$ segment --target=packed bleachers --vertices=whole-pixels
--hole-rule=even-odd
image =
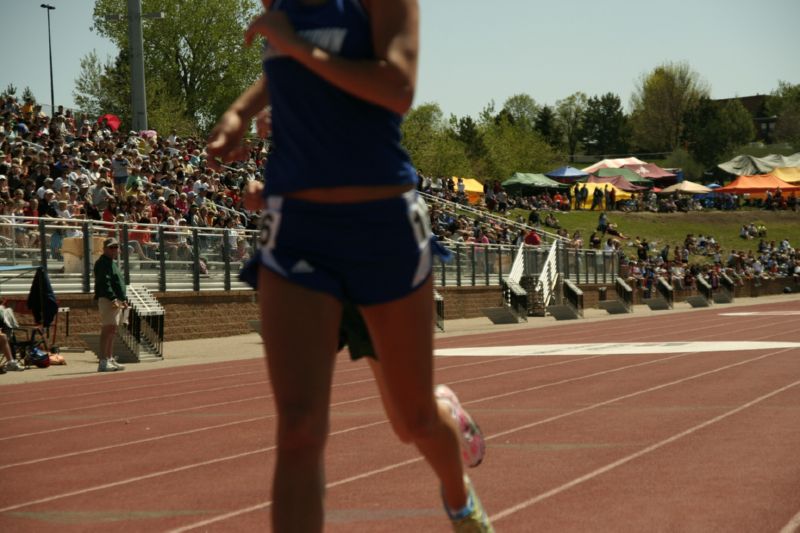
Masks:
[[[141,224],[168,224],[215,228],[255,229],[254,215],[243,208],[243,190],[249,180],[256,179],[267,149],[265,142],[253,142],[248,160],[216,172],[207,167],[203,151],[204,141],[193,138],[182,138],[173,132],[165,136],[154,131],[136,132],[115,131],[109,124],[76,117],[68,110],[59,109],[52,119],[40,112],[32,102],[23,102],[7,96],[0,110],[0,214],[7,216],[43,217]],[[28,232],[1,237],[14,239],[22,248],[30,245]],[[148,255],[148,244],[141,242],[142,255]]]

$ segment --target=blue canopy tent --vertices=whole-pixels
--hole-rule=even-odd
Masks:
[[[589,174],[579,169],[569,166],[563,166],[544,174],[548,177],[563,183],[573,183],[577,180],[588,176]]]

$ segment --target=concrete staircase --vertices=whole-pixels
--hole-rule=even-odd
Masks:
[[[707,298],[703,295],[695,295],[691,296],[685,297],[685,301],[690,304],[694,308],[702,308],[711,306],[712,301]]]
[[[547,312],[557,320],[573,320],[581,318],[579,311],[572,305],[565,301],[564,303],[560,304],[551,305],[547,307]]]
[[[521,317],[509,307],[502,307],[483,308],[481,311],[484,315],[491,320],[493,324],[516,324],[525,321],[525,319]]]
[[[659,296],[655,296],[650,298],[644,299],[644,303],[652,310],[656,311],[667,310],[671,309],[672,307],[666,299]]]
[[[632,308],[629,310],[628,306],[624,305],[626,304],[620,300],[616,299],[610,300],[598,301],[598,307],[605,310],[610,314],[626,314],[631,312]]]
[[[713,302],[717,304],[727,304],[732,303],[734,298],[730,291],[723,289],[719,289],[713,293]]]

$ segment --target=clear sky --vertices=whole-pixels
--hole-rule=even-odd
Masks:
[[[686,61],[710,86],[713,99],[768,93],[776,88],[779,80],[800,84],[800,0],[673,0],[666,2],[643,0],[420,0],[422,21],[420,70],[416,103],[437,102],[446,114],[476,116],[491,99],[500,107],[508,96],[527,92],[540,104],[551,104],[579,90],[591,96],[614,92],[627,105],[639,77],[666,61]],[[40,7],[42,0],[0,0],[0,90],[12,83],[21,91],[28,85],[42,104],[50,101],[46,10]],[[72,107],[74,84],[80,69],[80,59],[94,49],[102,61],[117,54],[113,44],[90,31],[93,0],[48,0],[56,9],[51,12],[55,103]]]

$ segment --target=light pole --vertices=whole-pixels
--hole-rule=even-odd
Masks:
[[[165,16],[163,12],[141,14],[141,0],[127,0],[127,13],[131,76],[132,125],[134,130],[139,131],[148,129],[145,83],[142,18],[161,19]],[[106,20],[121,20],[121,16],[107,15]]]
[[[50,73],[50,85],[51,107],[51,118],[55,115],[54,95],[53,73],[52,50],[51,40],[50,21],[50,12],[56,8],[54,6],[46,4],[41,4],[41,8],[47,9],[48,35],[49,63]]]

